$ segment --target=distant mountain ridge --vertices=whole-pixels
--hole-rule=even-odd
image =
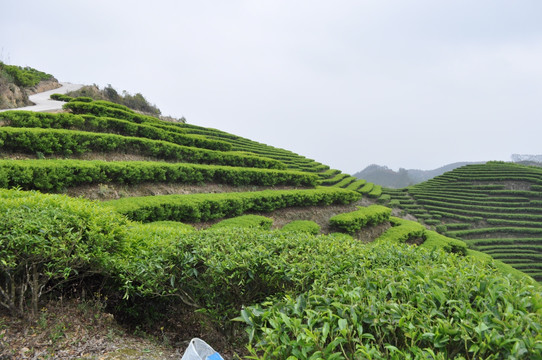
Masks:
[[[455,162],[457,163],[448,164],[433,170],[405,169],[400,167],[399,171],[395,171],[385,166],[374,164],[368,166],[363,170],[352,175],[354,176],[385,187],[394,188],[402,188],[420,183],[465,165],[472,164],[481,164],[485,162]]]

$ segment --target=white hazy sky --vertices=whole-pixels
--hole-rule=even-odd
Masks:
[[[288,149],[348,173],[354,173],[373,163],[392,167],[431,169],[455,161],[509,160],[512,153],[541,154],[542,114],[542,0],[230,0],[175,1],[79,0],[3,0],[0,12],[0,60],[12,64],[34,67],[54,75],[61,81],[86,84],[111,85],[120,91],[140,92],[166,115],[185,116],[189,123],[216,128],[278,147]]]

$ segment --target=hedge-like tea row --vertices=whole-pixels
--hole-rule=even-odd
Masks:
[[[390,202],[391,198],[391,195],[387,194],[383,194],[377,199],[377,203],[381,204],[385,204],[384,205]]]
[[[512,234],[519,234],[542,235],[542,228],[533,228],[511,227],[494,227],[490,228],[481,228],[465,230],[450,231],[446,234],[456,237],[461,237],[477,235],[483,235],[499,233]]]
[[[438,216],[444,217],[445,218],[457,220],[467,222],[475,222],[482,221],[484,217],[478,216],[465,216],[457,214],[447,212],[443,211],[431,210],[428,212],[433,216],[431,217],[436,218]]]
[[[431,219],[430,216],[431,218],[430,214],[426,219],[425,221],[424,219],[424,223],[428,225],[437,225],[441,223],[441,221],[436,219]]]
[[[0,145],[6,150],[15,152],[32,153],[40,152],[47,155],[51,154],[65,156],[90,152],[108,152],[117,151],[154,157],[160,159],[181,161],[186,162],[248,167],[284,169],[285,165],[275,160],[247,155],[241,155],[231,152],[223,152],[178,145],[162,141],[108,134],[101,134],[86,132],[55,129],[23,128],[0,127]]]
[[[425,227],[419,223],[398,218],[391,216],[389,219],[392,227],[386,230],[383,234],[379,236],[376,240],[391,242],[395,242],[404,243],[417,239],[424,239],[425,231]]]
[[[192,222],[197,222],[226,217],[238,216],[249,211],[268,212],[286,207],[340,204],[348,204],[360,199],[359,193],[337,188],[318,188],[306,190],[269,190],[253,192],[179,195],[173,195],[126,198],[105,202],[112,206],[118,211],[132,219],[145,222],[163,220],[170,220]]]
[[[490,254],[524,254],[528,255],[531,254],[542,255],[542,245],[530,245],[516,244],[512,250],[508,245],[499,246],[491,244],[492,245],[481,246],[477,246],[477,249],[482,250]]]
[[[348,174],[340,173],[331,178],[327,179],[321,180],[321,185],[326,186],[330,186],[334,185],[338,183],[342,180],[349,177],[349,175]]]
[[[536,238],[537,237],[532,238],[528,238],[486,238],[482,239],[466,240],[466,242],[470,245],[478,247],[479,246],[488,246],[497,245],[495,246],[504,245],[510,245],[533,244],[538,244],[542,245],[542,237]]]
[[[71,111],[75,114],[90,114],[99,117],[107,117],[127,120],[138,123],[161,123],[162,121],[156,118],[149,116],[138,114],[126,107],[122,107],[122,105],[112,103],[104,101],[94,101],[89,103],[80,101],[70,101],[62,107]]]
[[[377,198],[381,196],[382,194],[382,186],[374,184],[373,189],[366,195],[372,198]]]
[[[477,206],[487,206],[510,207],[514,207],[530,205],[537,202],[535,200],[531,200],[527,198],[505,198],[505,201],[499,200],[499,198],[485,197],[481,199],[475,200],[471,199],[471,200],[456,198],[444,195],[439,195],[426,194],[422,195],[417,195],[415,196],[419,203],[427,202],[444,203],[448,203]]]
[[[491,225],[497,225],[517,227],[531,227],[535,228],[541,226],[540,222],[527,221],[515,220],[493,219],[486,219],[486,222]]]
[[[59,101],[68,102],[74,99],[73,97],[63,94],[55,93],[51,95],[50,94],[50,99]]]
[[[358,210],[333,216],[329,221],[332,228],[346,233],[353,234],[364,227],[377,225],[389,220],[391,212],[391,209],[380,205],[370,205],[372,206],[361,208]]]
[[[149,162],[135,161],[121,162],[95,161],[61,160],[0,160],[0,187],[5,188],[19,187],[24,190],[58,191],[78,185],[99,183],[134,184],[153,182],[198,184],[207,182],[234,185],[250,185],[273,186],[279,185],[315,187],[319,178],[315,175],[294,171],[282,170],[204,165],[180,163]]]
[[[345,188],[352,183],[356,181],[356,178],[351,176],[348,176],[334,185],[332,186],[343,188]]]
[[[431,249],[436,249],[441,248],[450,253],[457,253],[463,255],[467,255],[467,244],[463,241],[456,239],[451,238],[440,234],[434,231],[426,230],[424,235],[425,239],[421,246]]]
[[[447,223],[446,226],[448,230],[463,230],[468,229],[472,227],[472,224],[470,223]]]
[[[281,231],[288,232],[295,232],[306,233],[314,235],[318,235],[322,229],[316,222],[308,220],[295,220],[288,223],[281,228]]]
[[[257,228],[265,230],[269,230],[273,223],[273,219],[267,217],[256,215],[244,215],[240,216],[223,220],[211,226],[210,229],[231,228]]]
[[[377,240],[390,241],[406,242],[418,239],[423,241],[420,246],[432,249],[436,249],[441,248],[450,253],[457,253],[463,255],[467,255],[467,246],[465,242],[460,240],[447,237],[434,231],[428,230],[422,225],[416,222],[394,217],[390,217],[390,221],[393,226],[382,234]]]
[[[464,204],[462,203],[458,204],[452,201],[438,201],[423,199],[417,199],[417,203],[424,205],[433,205],[448,208],[448,211],[455,211],[455,209],[463,210],[467,210],[487,212],[522,213],[528,212],[529,213],[542,213],[542,208],[536,207],[529,207],[529,203],[523,203],[520,207],[498,206],[492,206],[472,205]]]
[[[321,179],[328,179],[333,177],[341,173],[341,171],[336,169],[330,169],[320,173],[319,175]]]
[[[363,186],[366,184],[366,180],[362,179],[361,179],[353,182],[345,188],[348,190],[357,191]]]
[[[130,121],[111,118],[99,117],[91,115],[77,115],[66,113],[55,114],[49,113],[42,113],[30,111],[7,111],[0,114],[0,121],[3,121],[5,126],[24,128],[43,128],[66,129],[106,133],[111,133],[120,135],[146,138],[154,140],[161,140],[170,142],[179,145],[204,148],[213,150],[228,151],[232,150],[231,144],[223,141],[213,140],[209,140],[203,137],[196,135],[189,135],[170,131],[147,124],[138,124]]]
[[[363,194],[369,194],[372,190],[374,186],[374,184],[369,182],[367,183],[359,189],[357,190]]]

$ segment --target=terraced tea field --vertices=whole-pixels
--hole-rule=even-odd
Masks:
[[[542,282],[542,168],[502,162],[491,162],[483,165],[467,165],[420,184],[400,190],[385,189],[384,193],[388,195],[389,204],[417,217],[428,225],[433,226],[445,235],[464,240],[472,249],[482,251],[529,274]]]
[[[0,112],[0,317],[0,350],[0,359],[4,354],[4,338],[25,348],[36,359],[43,354],[29,349],[42,348],[40,326],[29,326],[16,337],[8,319],[28,313],[46,323],[44,304],[90,297],[101,304],[98,312],[111,311],[110,318],[136,328],[144,327],[155,336],[179,344],[193,337],[208,337],[210,329],[224,347],[246,359],[455,358],[488,358],[496,352],[512,359],[542,351],[540,310],[542,302],[535,280],[486,255],[467,249],[467,243],[430,230],[420,223],[393,216],[387,204],[402,207],[447,234],[465,239],[469,244],[536,276],[542,271],[533,264],[540,259],[542,178],[528,167],[517,182],[518,167],[505,171],[506,164],[495,164],[490,168],[470,168],[403,191],[390,191],[294,153],[217,130],[145,116],[115,103],[62,96],[67,101],[64,113],[51,114],[16,111]],[[67,337],[46,348],[47,356],[52,358],[82,340]],[[8,348],[9,358],[16,353]]]

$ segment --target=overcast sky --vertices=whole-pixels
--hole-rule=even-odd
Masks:
[[[512,153],[541,154],[542,116],[542,0],[336,0],[205,0],[197,1],[77,0],[3,1],[0,14],[0,60],[12,64],[33,67],[52,74],[62,81],[86,84],[111,85],[119,91],[139,92],[161,109],[164,115],[185,116],[189,123],[216,128],[274,146],[287,149],[349,173],[354,173],[374,163],[391,167],[431,169],[456,161],[509,160]]]

